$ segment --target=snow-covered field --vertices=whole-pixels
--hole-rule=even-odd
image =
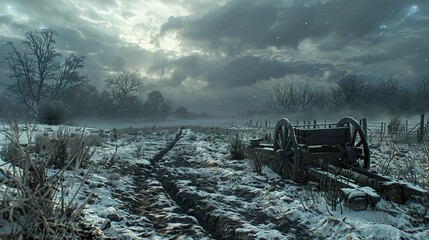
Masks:
[[[238,133],[246,141],[253,137],[260,137],[264,130],[257,129],[235,128],[188,127],[181,130],[177,127],[158,127],[141,129],[135,128],[118,129],[115,138],[110,128],[105,130],[101,145],[97,149],[91,160],[91,167],[74,172],[67,172],[66,178],[75,180],[69,192],[78,191],[77,203],[82,202],[91,196],[79,220],[93,226],[101,238],[128,239],[429,239],[429,214],[427,206],[412,199],[403,204],[398,204],[382,200],[374,208],[361,211],[352,211],[340,203],[334,211],[326,201],[322,192],[318,191],[315,183],[300,185],[281,179],[267,167],[263,167],[261,175],[254,172],[251,159],[233,160],[229,159],[228,144],[231,137]],[[385,169],[387,160],[412,164],[418,171],[419,181],[428,180],[428,161],[419,161],[425,158],[422,146],[415,144],[394,145],[385,143],[374,143],[372,149],[374,168]],[[56,129],[50,129],[46,126],[38,126],[38,133],[46,132],[53,133]],[[87,134],[97,135],[100,130],[86,128]],[[0,160],[1,168],[8,170],[10,165]],[[5,233],[7,226],[0,226],[0,235]],[[89,171],[89,177],[85,180],[82,176]],[[4,138],[0,143],[5,146]],[[409,159],[417,159],[410,163]],[[22,136],[24,143],[26,138]]]

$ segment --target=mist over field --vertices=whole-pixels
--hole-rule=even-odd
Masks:
[[[288,0],[268,1],[207,1],[184,3],[165,1],[66,1],[59,2],[1,1],[0,6],[0,55],[3,60],[0,69],[2,92],[0,99],[0,118],[35,119],[54,122],[83,120],[148,121],[164,119],[191,119],[224,118],[278,114],[284,116],[304,113],[314,116],[330,116],[334,113],[363,116],[424,114],[428,110],[429,74],[428,47],[425,43],[428,35],[428,3],[424,1],[311,1],[305,2]],[[38,58],[31,48],[41,44],[43,39],[55,50],[49,58]],[[39,115],[43,110],[56,112],[56,119],[45,119]],[[35,65],[37,61],[44,61],[48,68],[42,70]],[[27,56],[23,63],[18,56]]]
[[[214,0],[184,1],[162,0],[1,0],[0,8],[0,239],[417,239],[429,239],[429,0]]]

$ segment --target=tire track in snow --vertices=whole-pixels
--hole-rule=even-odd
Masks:
[[[169,173],[169,169],[164,166],[163,165],[161,160],[159,163],[154,165],[158,174],[158,179],[170,196],[181,208],[181,209],[197,219],[200,225],[213,237],[217,239],[254,239],[254,237],[244,232],[241,233],[236,230],[239,229],[244,228],[244,223],[239,218],[229,215],[225,212],[221,211],[215,206],[211,202],[205,201],[205,198],[193,192],[192,189],[183,189],[177,183],[177,179]],[[176,155],[179,151],[174,151],[174,155],[180,160],[182,156],[180,154]],[[190,129],[186,129],[186,133],[189,133]],[[175,142],[177,143],[180,138]]]
[[[182,209],[170,196],[158,179],[159,177],[155,165],[162,157],[174,147],[176,143],[181,137],[182,133],[181,128],[172,141],[171,141],[150,160],[151,165],[138,164],[130,170],[134,179],[134,193],[117,193],[118,197],[126,203],[124,205],[131,213],[143,216],[150,221],[146,224],[153,229],[159,236],[174,239],[184,237],[195,239],[210,239],[210,235],[201,227],[196,218],[185,213]],[[140,236],[146,238],[155,237],[149,235],[142,235]]]
[[[196,153],[189,141],[179,142],[182,137],[189,137],[190,130],[186,129],[182,134],[181,130],[172,141],[152,158],[151,165],[140,165],[132,170],[134,177],[135,195],[128,195],[129,208],[131,212],[142,215],[150,220],[150,227],[154,229],[158,235],[170,238],[177,238],[181,236],[186,236],[195,239],[263,239],[264,231],[270,233],[274,232],[280,237],[272,239],[285,239],[289,238],[312,239],[296,222],[292,222],[287,219],[276,219],[265,214],[262,209],[252,212],[245,212],[239,202],[249,201],[248,196],[252,194],[244,192],[234,193],[228,193],[223,190],[217,189],[217,182],[210,182],[210,178],[202,178],[198,176],[185,176],[181,173],[179,168],[184,166],[193,169],[202,169],[210,167],[201,162],[190,164],[187,160],[190,156],[195,157]],[[230,172],[240,171],[238,166],[231,166]],[[215,152],[217,147],[210,146],[211,152]],[[267,225],[273,225],[270,227],[263,227]]]
[[[252,193],[245,190],[240,192],[228,193],[218,188],[218,183],[205,177],[194,171],[188,171],[184,170],[196,168],[206,169],[210,167],[205,160],[197,162],[189,159],[198,154],[189,143],[185,143],[180,146],[175,148],[179,150],[170,152],[167,157],[156,166],[159,170],[160,181],[169,194],[181,207],[181,208],[197,218],[200,224],[217,239],[258,239],[264,239],[263,234],[275,234],[274,239],[284,239],[288,238],[295,239],[313,239],[307,228],[295,221],[284,218],[270,216],[265,213],[265,209],[261,208],[254,209],[250,212],[243,208],[241,204],[252,201],[249,197]],[[204,145],[206,150],[211,149],[208,154],[211,154],[216,147],[209,146],[211,143]],[[233,174],[240,169],[230,169]],[[230,167],[237,168],[237,166]]]

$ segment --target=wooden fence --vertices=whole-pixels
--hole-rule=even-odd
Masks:
[[[396,142],[421,142],[429,137],[429,119],[426,119],[424,115],[420,115],[420,119],[402,119],[395,117],[387,121],[375,122],[369,121],[365,118],[360,119],[359,122],[367,136],[369,142],[372,142],[390,140]],[[310,128],[329,128],[336,124],[336,122],[329,122],[325,120],[297,120],[290,122],[295,126]],[[251,128],[261,128],[274,129],[277,123],[272,121],[264,120],[255,120],[251,119],[242,124],[232,124],[235,126],[239,126]]]

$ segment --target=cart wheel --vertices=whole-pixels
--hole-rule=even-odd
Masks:
[[[364,168],[369,169],[370,165],[370,154],[369,145],[367,141],[366,135],[361,127],[358,122],[354,119],[350,117],[346,117],[342,119],[341,119],[338,124],[339,126],[343,126],[348,128],[350,132],[350,137],[349,141],[352,145],[356,154],[357,161],[359,165],[359,166]]]
[[[298,168],[299,161],[297,145],[296,137],[291,124],[289,120],[284,118],[277,122],[275,132],[275,136],[274,140],[273,149],[275,154],[274,158],[275,166],[278,170],[281,176],[294,181],[298,180],[298,176],[299,166]]]

